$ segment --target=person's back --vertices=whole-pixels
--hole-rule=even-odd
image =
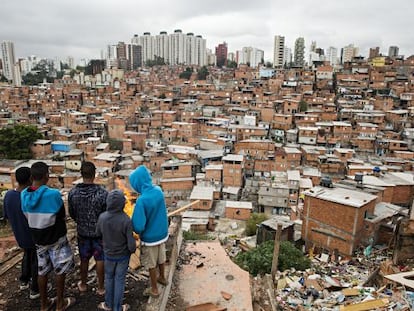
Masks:
[[[26,167],[21,167],[16,170],[15,174],[18,185],[16,188],[7,192],[4,199],[4,217],[9,221],[19,247],[23,249],[24,253],[22,260],[20,282],[21,282],[20,289],[25,289],[30,287],[29,299],[35,299],[39,297],[39,290],[37,278],[37,261],[36,248],[32,238],[29,226],[26,218],[22,211],[20,198],[21,192],[31,184],[31,178],[30,168]]]
[[[145,166],[141,166],[131,173],[129,178],[132,188],[140,194],[135,206],[132,218],[133,227],[135,232],[139,234],[141,241],[147,245],[156,245],[165,242],[168,238],[168,221],[167,212],[164,195],[160,187],[152,184],[152,180],[147,168]]]
[[[104,255],[102,243],[102,237],[96,234],[96,227],[99,217],[106,209],[106,201],[108,192],[102,187],[94,183],[96,168],[92,162],[83,162],[81,166],[81,174],[84,181],[77,185],[69,192],[68,196],[69,214],[73,218],[77,225],[77,232],[79,255],[81,260],[80,267],[80,274],[81,280],[78,284],[79,292],[87,292],[87,279],[89,260],[93,256],[96,262],[96,268],[98,283],[97,294],[102,296],[104,293],[104,267],[103,265]]]
[[[123,193],[119,190],[113,190],[108,194],[107,201],[107,211],[100,215],[97,226],[97,234],[102,236],[105,255],[105,302],[100,303],[98,308],[104,310],[112,310],[117,311],[122,309],[126,309],[130,306],[126,305],[122,306],[122,300],[124,292],[125,282],[125,278],[129,263],[130,255],[135,252],[136,247],[136,243],[133,235],[131,219],[124,213],[123,209],[125,205],[125,198]]]
[[[151,287],[144,290],[144,295],[156,298],[159,294],[157,283],[166,285],[167,281],[165,277],[165,266],[166,258],[165,243],[168,239],[168,221],[167,212],[164,195],[160,187],[153,185],[151,176],[148,170],[145,166],[141,165],[130,174],[129,178],[132,188],[137,191],[140,195],[135,205],[132,220],[134,231],[139,234],[142,244],[141,250],[142,256],[142,264],[149,270]],[[157,278],[157,266],[159,271],[159,275]]]
[[[64,287],[66,274],[72,271],[74,267],[73,253],[66,236],[67,231],[66,226],[66,218],[64,205],[60,193],[57,189],[49,188],[47,184],[49,178],[48,167],[44,162],[35,162],[31,168],[32,185],[24,190],[21,195],[22,210],[27,218],[30,230],[37,249],[38,269],[38,280],[41,302],[41,309],[44,310],[52,308],[54,301],[48,299],[47,294],[47,288],[48,274],[54,270],[56,277],[56,310],[65,310],[75,303],[75,299],[69,297],[64,300]]]

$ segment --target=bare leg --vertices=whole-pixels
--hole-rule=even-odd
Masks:
[[[80,290],[82,291],[86,291],[87,289],[87,276],[88,272],[89,260],[85,259],[82,259],[80,263],[80,273],[81,283]]]
[[[152,293],[157,295],[158,294],[157,279],[157,269],[155,268],[151,268],[153,269],[149,269],[150,279],[150,281]]]
[[[159,283],[164,283],[164,284],[166,283],[165,272],[165,263],[161,264],[158,265],[159,271],[159,276],[160,274],[159,278],[161,282]]]
[[[65,305],[64,304],[64,294],[65,278],[66,274],[64,273],[60,275],[56,275],[56,282],[57,300],[57,304],[56,309],[58,310],[62,310]]]
[[[104,261],[96,261],[96,270],[98,282],[98,294],[102,294],[104,291]]]
[[[43,276],[40,276],[39,274],[38,279],[39,290],[40,296],[41,306],[41,310],[47,310],[49,306],[48,306],[47,287],[48,277],[47,275]]]

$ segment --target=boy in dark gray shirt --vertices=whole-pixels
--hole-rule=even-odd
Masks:
[[[113,190],[108,194],[106,203],[107,207],[107,211],[101,214],[98,220],[96,234],[103,236],[103,243],[105,258],[105,302],[100,303],[98,308],[102,310],[111,310],[116,311],[129,309],[129,305],[122,305],[125,283],[125,278],[128,268],[130,256],[136,249],[136,242],[133,235],[131,219],[124,213],[125,197],[123,192],[119,190]]]

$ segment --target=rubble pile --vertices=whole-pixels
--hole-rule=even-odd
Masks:
[[[277,272],[273,283],[270,275],[255,277],[253,281],[253,299],[261,306],[262,310],[314,310],[351,311],[374,310],[414,310],[414,293],[399,284],[386,280],[382,276],[392,273],[398,273],[402,269],[407,270],[411,267],[395,267],[383,252],[376,255],[368,258],[363,255],[357,255],[350,260],[329,261],[329,256],[322,255],[317,259],[313,259],[311,268],[304,271],[297,271],[293,269],[282,272]]]

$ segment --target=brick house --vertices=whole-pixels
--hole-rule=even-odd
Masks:
[[[374,214],[376,196],[362,192],[341,188],[335,188],[315,187],[305,192],[303,215],[302,237],[305,241],[307,249],[314,246],[332,251],[336,250],[341,254],[351,256],[358,247],[367,243],[368,236],[364,228],[364,220],[370,215]]]
[[[226,201],[225,206],[225,217],[227,218],[241,220],[247,220],[249,219],[252,212],[253,207],[251,202],[237,201]]]
[[[223,164],[223,186],[231,186],[242,187],[244,182],[244,170],[243,166],[244,161],[243,159],[243,155],[229,154],[222,158]]]

